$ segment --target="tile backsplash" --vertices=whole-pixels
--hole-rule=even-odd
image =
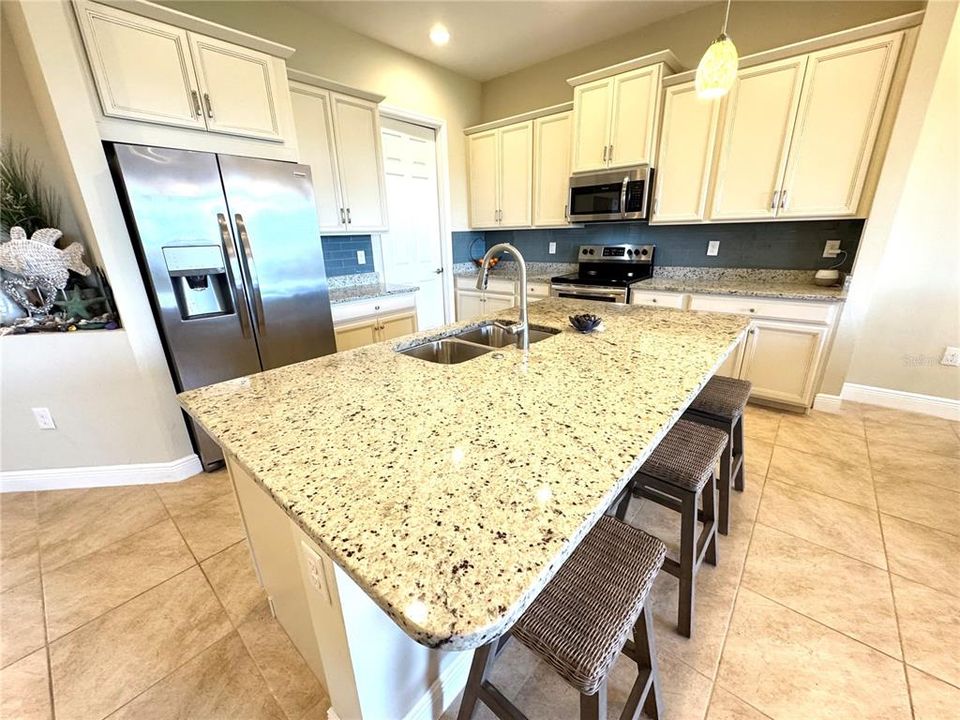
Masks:
[[[821,257],[825,240],[839,240],[847,255],[841,268],[850,271],[863,228],[864,220],[839,220],[835,221],[792,221],[786,222],[714,224],[682,226],[651,226],[645,223],[597,224],[574,228],[454,232],[453,236],[454,262],[470,260],[470,246],[482,235],[485,248],[499,242],[509,242],[518,247],[530,262],[576,262],[578,246],[584,244],[650,243],[656,245],[655,263],[660,266],[744,268],[816,269],[831,266],[837,260]],[[708,241],[719,241],[719,251],[716,257],[706,256]],[[556,254],[548,254],[549,242],[556,242]]]
[[[372,238],[368,235],[353,235],[349,236],[322,236],[322,244],[327,277],[334,277],[375,272],[373,253]],[[365,256],[365,264],[359,264],[357,258],[357,251],[363,251]]]

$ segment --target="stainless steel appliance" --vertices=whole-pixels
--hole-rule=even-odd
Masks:
[[[594,222],[633,221],[646,219],[648,215],[648,204],[652,186],[652,168],[646,164],[635,167],[593,174],[573,175],[570,179],[568,202],[568,213],[570,222]]]
[[[107,144],[106,150],[171,370],[178,392],[336,352],[326,277],[309,167],[292,163],[135,145]],[[187,423],[204,467],[209,470],[223,462],[222,453],[216,443],[187,417]]]
[[[631,284],[652,277],[655,245],[624,245],[598,246],[592,245],[580,246],[578,253],[578,272],[551,278],[551,295],[555,297],[576,298],[615,303],[628,303]]]

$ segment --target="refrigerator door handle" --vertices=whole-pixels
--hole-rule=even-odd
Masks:
[[[254,309],[258,331],[262,336],[266,332],[262,297],[255,263],[247,231],[243,217],[240,213],[236,213],[234,217],[243,252],[244,261],[253,295]]]
[[[249,312],[243,291],[242,284],[237,275],[238,268],[236,254],[226,217],[223,213],[216,213],[219,226],[222,245],[227,261],[229,279],[233,288],[234,300],[243,338],[250,338],[251,334]]]

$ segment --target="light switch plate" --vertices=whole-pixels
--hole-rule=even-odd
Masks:
[[[947,346],[941,359],[941,364],[947,366],[955,366],[960,367],[960,347]]]
[[[717,256],[719,251],[719,247],[720,243],[716,240],[708,241],[707,256]]]
[[[556,242],[549,242],[548,247],[548,253],[552,255],[557,253],[556,252]]]
[[[823,258],[835,258],[841,253],[840,244],[841,244],[839,240],[826,240],[822,256]]]
[[[366,264],[365,250],[357,250],[357,261],[360,266]]]
[[[322,558],[305,542],[301,540],[301,548],[307,568],[308,572],[310,586],[328,603],[332,603],[324,572],[324,566]]]
[[[40,407],[38,408],[30,408],[33,414],[39,428],[43,430],[55,430],[56,426],[49,409],[44,407]]]

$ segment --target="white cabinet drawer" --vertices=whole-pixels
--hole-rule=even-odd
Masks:
[[[543,282],[527,282],[527,294],[528,298],[533,298],[540,299],[549,297],[550,293],[550,284]]]
[[[659,292],[638,291],[631,290],[630,295],[630,304],[635,305],[642,305],[664,307],[679,309],[686,309],[689,302],[689,295],[685,293]]]
[[[333,320],[335,324],[346,322],[357,318],[381,315],[415,307],[415,297],[413,293],[391,296],[333,304],[331,308]]]
[[[487,291],[489,292],[503,294],[514,294],[516,287],[516,282],[512,279],[489,277]],[[476,290],[477,275],[472,275],[457,276],[455,280],[456,289]]]
[[[809,301],[794,301],[765,298],[719,296],[694,294],[690,296],[689,310],[732,313],[760,317],[808,322],[829,323],[833,320],[837,305],[832,303]]]

